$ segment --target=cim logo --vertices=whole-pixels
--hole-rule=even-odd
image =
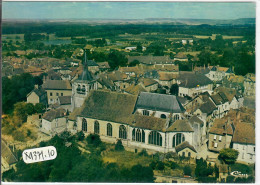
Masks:
[[[229,174],[236,177],[243,177],[247,178],[249,176],[246,174],[240,174],[242,173],[238,171],[234,171]]]

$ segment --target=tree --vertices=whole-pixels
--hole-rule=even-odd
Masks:
[[[177,95],[176,96],[178,95],[178,91],[179,89],[178,84],[173,84],[170,89],[170,93],[173,95]]]
[[[227,148],[220,150],[218,157],[218,159],[219,159],[223,161],[227,164],[234,164],[236,162],[239,152],[236,150],[230,148]]]
[[[190,166],[186,165],[186,167],[185,165],[183,169],[184,175],[186,175],[191,176],[192,170]]]
[[[139,52],[142,52],[143,48],[141,44],[138,44],[136,49],[138,53]]]
[[[130,62],[129,67],[132,67],[140,64],[141,63],[137,60],[132,60],[134,61]]]
[[[99,135],[97,134],[89,134],[86,139],[88,143],[89,144],[90,144],[96,147],[100,145],[102,143]]]
[[[82,132],[84,131],[81,131],[76,134],[76,139],[79,141],[83,141],[85,137],[84,133]]]
[[[110,69],[114,69],[120,66],[125,66],[127,65],[127,61],[128,61],[124,54],[116,50],[111,52],[110,52],[108,56],[108,60],[109,66],[112,68]]]
[[[115,150],[118,151],[123,151],[124,150],[124,146],[122,145],[122,141],[121,140],[117,140],[117,142],[115,146]]]
[[[36,103],[34,107],[36,113],[43,113],[45,110],[45,105],[41,103]]]
[[[31,115],[35,113],[35,109],[33,104],[31,103],[26,103],[24,109],[25,107],[25,111],[27,115]]]

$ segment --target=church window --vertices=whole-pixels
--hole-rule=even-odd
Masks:
[[[120,125],[119,130],[119,138],[123,139],[127,139],[127,135],[126,128],[124,125]]]
[[[191,153],[189,151],[188,153],[188,157],[191,157]]]
[[[136,130],[135,127],[132,131],[132,140],[135,141],[135,134]]]
[[[112,126],[109,122],[107,125],[107,136],[112,136]]]
[[[61,96],[63,96],[63,93],[61,93]]]
[[[147,110],[143,110],[143,115],[145,115],[149,116],[149,111]]]
[[[185,141],[185,137],[184,134],[180,133],[178,133],[174,135],[173,140],[172,146],[175,147]]]
[[[166,119],[166,115],[165,114],[161,114],[161,118]]]
[[[175,122],[175,121],[180,119],[179,115],[177,113],[176,116],[175,114],[173,118],[174,122]]]
[[[185,152],[182,152],[182,157],[185,157]]]
[[[160,133],[156,131],[151,131],[149,135],[149,139],[148,143],[151,144],[155,145],[162,146],[162,137]]]
[[[59,96],[59,93],[56,93],[56,96]]]
[[[82,123],[82,131],[87,131],[87,122],[85,118],[83,118]]]
[[[141,133],[140,129],[137,129],[136,134],[136,141],[141,142]]]
[[[96,121],[94,123],[94,132],[95,134],[99,134],[99,123],[100,122]]]
[[[52,96],[52,92],[50,92],[50,96]]]
[[[145,143],[145,133],[143,129],[142,132],[142,142]]]

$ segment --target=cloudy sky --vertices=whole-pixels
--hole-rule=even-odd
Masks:
[[[255,3],[233,3],[223,3],[203,2],[199,3],[191,2],[3,2],[2,7],[2,15],[4,19],[10,18],[13,19],[67,19],[98,18],[121,19],[132,19],[155,18],[184,18],[207,19],[226,19],[249,18],[255,18]]]

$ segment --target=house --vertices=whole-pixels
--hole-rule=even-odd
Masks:
[[[176,152],[179,156],[188,157],[196,159],[197,153],[196,149],[186,141],[183,142],[175,147]]]
[[[116,90],[123,90],[130,86],[131,82],[131,81],[130,77],[126,74],[119,71],[114,71],[110,73],[108,73],[108,78],[113,81],[114,85],[115,83]]]
[[[236,75],[235,74],[228,76],[224,77],[222,83],[224,87],[229,88],[236,89],[239,93],[243,93],[244,89],[244,77],[240,75]]]
[[[49,104],[48,103],[47,97],[47,93],[43,88],[38,86],[39,85],[35,85],[35,87],[27,96],[27,103],[31,103],[35,105],[35,104],[40,103],[44,104],[45,105]]]
[[[140,84],[134,85],[136,84],[133,84],[131,85],[124,90],[124,93],[132,94],[133,95],[137,95],[141,93],[142,92],[147,92],[147,90],[143,87],[144,86]]]
[[[188,62],[188,57],[186,56],[187,55],[181,52],[180,52],[178,53],[174,56],[174,61],[179,61]]]
[[[59,96],[71,96],[72,94],[72,89],[71,85],[69,81],[61,80],[47,80],[42,86],[43,89],[47,92],[48,104],[53,104],[57,103],[57,100]]]
[[[42,120],[42,124],[40,130],[43,132],[52,136],[56,135],[55,134],[63,132],[67,127],[67,118],[65,117],[66,115],[66,111],[67,110],[59,108],[61,109],[53,109],[48,111],[43,115]]]
[[[106,142],[110,142],[115,143],[118,139],[122,140],[123,145],[128,149],[135,151],[145,149],[149,152],[161,152],[165,153],[171,151],[175,152],[175,147],[186,140],[192,145],[193,132],[192,128],[188,122],[181,122],[184,120],[179,120],[175,122],[169,127],[169,120],[154,116],[143,115],[136,111],[143,101],[148,100],[142,98],[140,103],[140,97],[135,95],[113,92],[102,91],[98,90],[99,91],[91,91],[89,95],[86,99],[82,107],[72,112],[73,118],[70,118],[68,128],[75,128],[79,131],[83,131],[85,134],[94,133],[99,134],[101,139]],[[166,105],[168,106],[172,105],[173,101],[171,101]],[[151,96],[153,103],[156,97]],[[168,97],[164,102],[168,100]]]
[[[72,110],[71,100],[71,96],[59,96],[57,102],[57,103],[59,106],[59,108],[65,109],[67,111],[71,112]]]
[[[19,161],[18,160],[8,146],[6,142],[2,139],[1,140],[1,173],[2,173],[11,169],[14,168],[15,164]]]
[[[213,88],[213,82],[203,74],[197,74],[193,72],[180,72],[180,74],[177,78],[177,83],[179,87],[178,97],[179,96],[185,97],[184,96],[194,97],[199,94],[207,91],[207,92],[211,93]]]
[[[125,67],[119,67],[118,71],[122,72],[126,74],[131,77],[133,77],[140,76],[142,74],[142,70],[138,67],[140,66],[127,67],[129,66]]]
[[[227,98],[229,102],[229,108],[232,109],[238,109],[242,107],[243,106],[244,98],[241,93],[239,93],[236,89],[221,87],[219,87],[214,90],[214,91],[219,92],[225,93],[224,94]]]
[[[176,76],[176,74],[172,74],[165,72],[159,72],[159,78],[158,82],[161,86],[165,87],[169,87],[167,88],[170,89],[172,85],[176,83],[177,74]]]
[[[222,67],[218,66],[209,66],[210,70],[211,71],[207,74],[206,75],[207,77],[213,81],[221,81],[224,77],[229,76],[234,74],[234,72],[233,68]]]
[[[150,78],[141,78],[137,81],[139,81],[139,83],[141,83],[144,88],[145,88],[147,92],[156,91],[158,88],[158,82]]]
[[[155,56],[149,55],[147,56],[130,56],[126,57],[128,58],[128,64],[134,61],[134,60],[138,60],[139,61],[141,65],[147,66],[156,65],[163,65],[161,64],[168,65],[175,65],[173,60],[168,56]]]
[[[95,72],[99,71],[99,65],[93,60],[87,60],[88,70],[93,73],[97,73]]]
[[[237,123],[235,126],[235,130],[234,135],[232,139],[233,147],[233,149],[237,150],[239,153],[237,160],[238,162],[255,163],[255,125],[250,123],[241,122],[237,122]]]
[[[249,73],[243,78],[245,78],[244,81],[244,95],[247,96],[255,96],[255,80],[256,82],[255,78],[255,74]]]
[[[230,146],[234,132],[234,126],[229,119],[223,118],[225,119],[216,119],[213,124],[212,128],[210,129],[209,134],[208,149],[211,151],[218,152],[222,149],[226,148],[230,148]]]
[[[112,80],[108,78],[108,75],[104,74],[98,76],[100,77],[97,79],[98,87],[98,89],[105,89],[114,90],[116,89],[114,84]]]
[[[221,118],[227,114],[227,113],[230,109],[230,107],[229,100],[225,94],[226,93],[220,92],[217,93],[213,95],[211,95],[211,97],[215,105],[217,106],[218,110],[215,112],[217,117],[220,118]]]
[[[43,76],[43,82],[47,81],[48,80],[62,80],[61,76],[53,70],[49,70],[46,74],[46,75]]]
[[[109,62],[100,62],[98,63],[100,71],[103,71],[111,69],[110,68],[109,64],[107,63]]]

